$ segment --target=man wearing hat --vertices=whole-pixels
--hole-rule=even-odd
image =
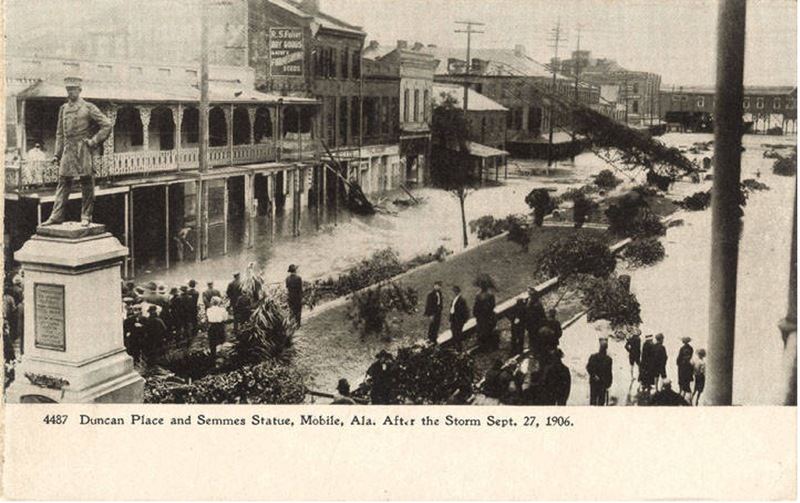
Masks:
[[[667,379],[666,366],[668,358],[666,350],[663,344],[664,338],[663,332],[655,335],[655,343],[653,346],[652,360],[653,364],[652,369],[652,375],[655,379],[655,387],[657,391],[659,387],[658,382],[659,378],[663,379]]]
[[[694,348],[690,345],[691,337],[682,337],[683,344],[678,353],[677,360],[678,379],[680,395],[685,398],[690,400],[692,396],[692,391],[691,384],[693,380],[693,371],[692,358],[694,355]]]
[[[655,379],[653,353],[654,343],[652,334],[647,334],[642,345],[639,372],[639,381],[643,389],[648,390],[653,386]]]
[[[432,289],[427,296],[424,314],[427,318],[429,322],[427,334],[427,338],[431,343],[436,344],[437,342],[443,308],[442,280],[435,281]]]
[[[228,284],[226,291],[226,295],[229,301],[229,306],[233,309],[237,304],[238,299],[242,293],[242,289],[240,277],[240,273],[236,272],[233,276],[234,279]],[[238,330],[238,325],[235,321],[235,330]]]
[[[288,269],[289,274],[285,281],[288,294],[288,304],[293,318],[298,326],[300,326],[302,309],[303,291],[302,279],[297,274],[297,267],[295,264],[291,264]]]
[[[606,404],[606,394],[613,381],[612,368],[613,362],[611,357],[607,355],[608,341],[608,337],[601,337],[599,340],[599,351],[591,355],[586,366],[590,381],[590,405],[602,406]]]
[[[393,356],[385,350],[381,350],[376,356],[376,361],[367,369],[367,382],[370,386],[370,400],[373,405],[383,405],[392,403],[393,386],[391,369],[393,361]]]
[[[91,223],[94,205],[94,180],[93,155],[97,147],[109,136],[112,126],[112,121],[94,105],[85,101],[80,97],[82,81],[78,78],[68,78],[64,81],[69,101],[59,109],[55,148],[54,163],[59,163],[59,180],[55,195],[54,205],[50,216],[42,225],[52,225],[62,223],[65,219],[65,212],[73,177],[80,177],[82,192],[81,223],[85,227]],[[94,136],[90,134],[94,126],[98,129]]]
[[[528,339],[528,350],[535,351],[539,351],[541,345],[537,339],[538,331],[544,324],[546,317],[545,311],[541,301],[541,297],[538,291],[533,285],[528,288],[528,297],[525,302],[525,323]]]

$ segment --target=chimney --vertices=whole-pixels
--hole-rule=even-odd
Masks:
[[[471,70],[473,73],[482,74],[485,72],[488,65],[488,61],[477,58],[472,58],[471,66]]]
[[[429,44],[426,46],[430,49],[436,49],[437,47],[437,45],[435,44]]]
[[[369,50],[374,50],[379,48],[380,44],[377,40],[371,40],[367,48]]]
[[[417,42],[413,44],[412,50],[417,51],[418,51],[424,47],[424,44]]]
[[[526,55],[526,49],[524,45],[520,44],[516,44],[514,48],[514,53],[516,57],[525,57]]]
[[[408,42],[405,40],[398,40],[397,43],[397,48],[400,49],[407,49],[408,45]]]
[[[299,9],[308,14],[313,15],[317,15],[319,12],[319,0],[302,0],[299,5]]]

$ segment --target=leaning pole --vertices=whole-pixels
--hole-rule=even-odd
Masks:
[[[707,399],[711,405],[732,405],[737,281],[739,238],[742,224],[740,203],[741,139],[743,132],[743,79],[745,40],[746,0],[722,0],[719,7],[717,57],[715,122],[715,154],[716,162],[711,200],[712,216],[712,240],[710,274],[710,316],[708,354],[708,384]]]

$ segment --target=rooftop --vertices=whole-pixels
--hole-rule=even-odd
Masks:
[[[468,111],[507,111],[507,108],[487,97],[469,88],[468,95]],[[456,102],[456,107],[463,108],[463,92],[464,88],[462,86],[441,84],[436,83],[433,87],[434,100],[438,100],[443,93],[454,98]]]
[[[519,47],[512,49],[471,49],[470,58],[485,61],[489,63],[486,68],[479,72],[481,75],[502,76],[522,76],[548,78],[552,78],[552,73],[547,66],[531,58],[525,54],[524,48]],[[448,73],[448,60],[453,59],[465,61],[467,51],[463,48],[434,47],[429,49],[435,58],[439,60],[440,64],[436,71],[437,75],[443,75]],[[564,76],[558,76],[563,79],[568,79]]]

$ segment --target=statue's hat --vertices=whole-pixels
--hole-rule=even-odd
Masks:
[[[81,88],[82,86],[82,79],[78,77],[66,77],[64,80],[64,86],[67,88],[76,88],[74,87]]]

